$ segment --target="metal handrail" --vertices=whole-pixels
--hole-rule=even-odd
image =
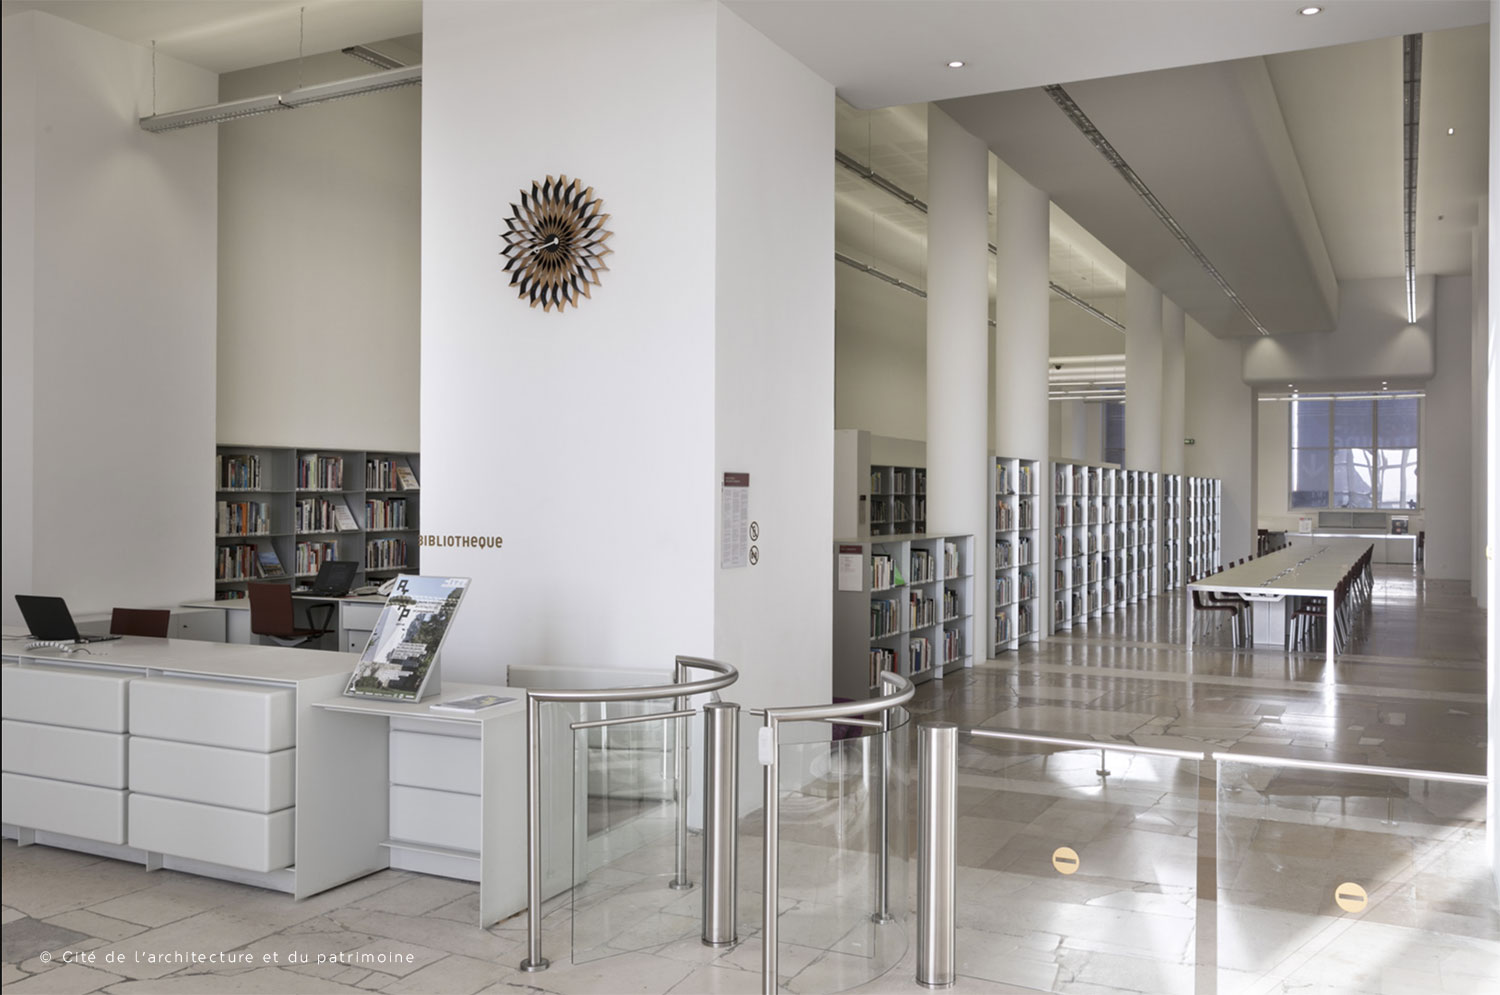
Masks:
[[[879,793],[880,832],[877,889],[877,907],[871,918],[877,922],[889,922],[889,856],[888,829],[889,809],[886,782],[890,767],[889,752],[890,717],[894,710],[910,701],[916,689],[906,677],[890,671],[881,671],[878,678],[882,690],[888,686],[895,690],[875,698],[862,701],[824,705],[786,706],[757,710],[753,713],[765,717],[759,745],[760,760],[764,767],[763,834],[763,992],[767,995],[775,995],[778,987],[779,961],[778,938],[779,886],[779,727],[780,723],[858,719],[874,712],[880,712],[880,729],[885,735],[881,745],[881,769],[875,783]]]
[[[1065,748],[1108,750],[1141,755],[1158,756],[1189,760],[1205,760],[1209,754],[1202,751],[1196,752],[1159,747],[1148,747],[1127,743],[1065,738],[978,728],[964,729],[960,728],[959,733],[981,738],[1040,744]]]
[[[1207,756],[1217,762],[1231,762],[1262,766],[1274,766],[1362,775],[1440,781],[1481,786],[1489,785],[1489,777],[1482,775],[1342,763],[1238,753],[1215,752]]]
[[[549,702],[608,703],[673,699],[676,710],[649,718],[671,719],[679,724],[674,745],[674,774],[678,799],[676,851],[677,875],[673,887],[689,887],[686,877],[686,807],[685,803],[686,761],[685,744],[689,697],[715,692],[736,683],[739,675],[734,666],[705,658],[678,655],[674,662],[673,684],[600,689],[527,689],[527,833],[528,953],[518,966],[525,972],[545,971],[551,964],[542,954],[541,923],[541,778],[540,707]],[[683,679],[691,669],[707,670],[719,676],[690,682]]]

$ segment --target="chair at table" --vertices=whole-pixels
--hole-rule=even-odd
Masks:
[[[1232,640],[1236,646],[1245,645],[1244,618],[1239,605],[1204,598],[1202,591],[1192,590],[1193,608],[1199,612],[1225,612],[1230,614]],[[1189,585],[1196,583],[1197,578],[1189,576]],[[1241,600],[1240,605],[1244,604]]]
[[[115,607],[112,612],[110,630],[111,635],[167,638],[169,634],[171,614],[169,609],[136,609]]]
[[[277,583],[253,583],[248,585],[250,605],[250,626],[252,634],[267,637],[279,645],[291,647],[302,645],[325,635],[331,630],[330,624],[335,606],[330,604],[316,605],[309,609],[308,616],[313,628],[296,626],[294,603],[289,585]],[[322,614],[321,622],[313,616],[315,611]]]

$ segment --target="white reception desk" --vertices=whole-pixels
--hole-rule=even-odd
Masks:
[[[280,647],[127,637],[68,654],[7,638],[3,654],[3,788],[0,793],[4,834],[23,844],[41,843],[288,892],[300,899],[392,865],[480,882],[482,926],[523,910],[526,903],[525,690],[452,683],[422,702],[406,703],[341,697],[357,656]],[[432,712],[431,703],[478,693],[504,693],[516,700],[474,715]],[[547,881],[565,887],[567,868],[548,868]]]

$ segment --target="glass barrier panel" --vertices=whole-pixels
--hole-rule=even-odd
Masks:
[[[695,719],[657,719],[627,724],[581,729],[572,732],[573,784],[572,852],[573,856],[572,922],[573,961],[581,963],[624,952],[659,948],[679,940],[697,945],[701,931],[701,835],[692,834],[687,846],[689,888],[675,888],[678,804],[687,804],[686,791],[679,794],[673,754],[680,722],[688,727],[688,743],[701,724]],[[591,703],[582,707],[584,720],[610,719],[672,711],[670,701]],[[687,779],[692,780],[691,759]]]
[[[1104,749],[1073,749],[983,738],[961,731],[957,759],[956,972],[961,976],[1048,992],[1149,992],[1155,995],[1192,995],[1195,987],[1195,908],[1198,859],[1198,761]]]
[[[890,732],[819,722],[783,724],[780,728],[780,790],[778,958],[781,987],[792,993],[832,993],[869,983],[893,968],[906,953],[909,941],[908,844],[908,783],[911,777],[910,732],[906,710],[896,709]]]
[[[1421,778],[1221,761],[1218,765],[1217,900],[1217,995],[1275,991],[1331,991],[1397,993],[1500,992],[1500,916],[1485,849],[1485,786]]]

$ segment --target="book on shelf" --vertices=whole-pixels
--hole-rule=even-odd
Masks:
[[[463,698],[436,703],[429,705],[430,711],[470,714],[516,700],[514,697],[496,695],[492,694],[480,694]]]
[[[411,701],[420,700],[434,661],[449,632],[469,583],[469,578],[400,575],[376,622],[366,646],[345,688],[344,695]]]
[[[410,467],[404,463],[398,462],[395,468],[396,479],[399,490],[408,491],[414,491],[419,489],[418,481]]]
[[[277,578],[285,576],[285,571],[274,549],[268,547],[260,550],[258,555],[259,567],[259,575],[264,578]]]
[[[359,531],[359,526],[346,500],[341,499],[333,503],[333,514],[337,531]]]

